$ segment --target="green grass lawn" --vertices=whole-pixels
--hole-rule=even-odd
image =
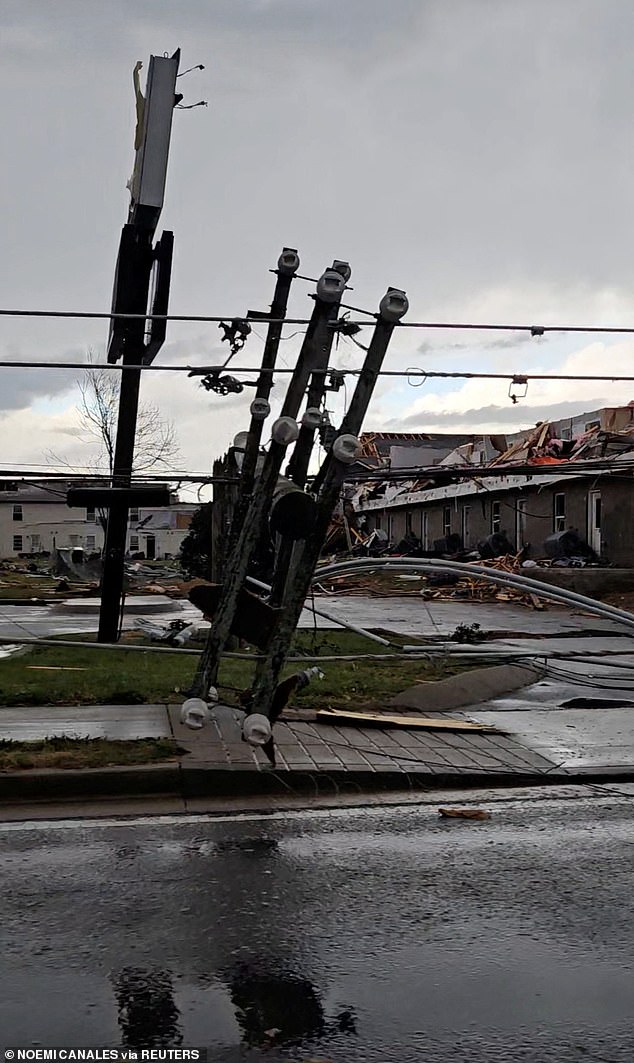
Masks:
[[[156,653],[149,646],[135,652],[104,648],[63,647],[36,647],[30,652],[0,661],[0,705],[179,703],[191,684],[197,664],[196,656]],[[456,660],[428,661],[381,660],[376,658],[368,660],[323,662],[324,679],[314,681],[297,696],[296,706],[310,708],[346,708],[376,705],[416,682],[443,678],[464,669]],[[322,657],[339,654],[378,654],[392,652],[351,632],[327,630],[316,633],[303,631],[297,634],[293,651]],[[239,692],[250,687],[255,665],[249,661],[224,658],[220,668],[219,685],[221,697],[228,703],[238,703]],[[291,662],[282,673],[287,675],[306,667],[301,662]],[[126,642],[138,638],[127,635]]]
[[[0,740],[0,771],[53,768],[63,769],[146,764],[176,758],[180,749],[174,741],[167,739],[144,739],[115,741],[103,739],[55,737],[38,741],[23,742]]]

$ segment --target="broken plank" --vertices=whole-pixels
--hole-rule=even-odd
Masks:
[[[417,716],[409,716],[359,712],[340,710],[323,709],[316,712],[316,722],[339,723],[355,723],[361,726],[374,725],[386,727],[402,727],[410,729],[416,728],[429,730],[470,731],[496,733],[499,729],[491,725],[453,718],[428,718]]]

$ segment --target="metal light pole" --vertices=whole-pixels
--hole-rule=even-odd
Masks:
[[[123,227],[116,270],[112,306],[113,314],[147,314],[153,273],[155,282],[151,308],[151,314],[167,315],[174,234],[166,231],[154,247],[153,238],[163,204],[173,110],[176,100],[175,90],[180,54],[178,49],[172,57],[151,56],[149,65],[145,100],[141,94],[137,64],[134,75],[137,101],[137,126],[135,136],[135,165],[130,184],[131,200],[128,223]],[[138,319],[112,318],[107,361],[114,362],[121,358],[125,369],[122,373],[111,487],[117,489],[129,488],[131,482],[142,366],[151,362],[165,339],[166,321],[152,321],[148,330],[146,321],[141,315]],[[118,637],[123,590],[125,549],[129,509],[127,503],[113,499],[109,512],[105,541],[98,637],[98,642],[115,642]]]

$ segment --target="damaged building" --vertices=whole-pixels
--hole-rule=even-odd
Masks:
[[[607,562],[620,567],[634,567],[634,402],[625,407],[607,408],[572,418],[537,424],[533,429],[509,436],[432,436],[421,433],[365,434],[362,438],[363,452],[354,470],[357,476],[373,476],[372,480],[349,485],[347,495],[355,510],[355,521],[365,537],[377,529],[382,539],[396,548],[403,540],[416,541],[422,552],[448,552],[486,550],[487,541],[504,545],[497,553],[524,550],[527,557],[560,560],[575,554],[587,562]]]

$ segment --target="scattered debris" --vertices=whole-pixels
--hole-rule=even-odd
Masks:
[[[559,708],[570,709],[584,709],[607,708],[625,708],[634,707],[634,702],[623,699],[613,698],[576,697],[562,703],[561,702]]]
[[[479,809],[471,809],[465,808],[461,809],[449,808],[439,808],[438,811],[441,817],[474,820],[487,820],[491,818],[491,812]]]
[[[315,717],[317,723],[352,724],[363,726],[374,725],[388,728],[403,727],[410,729],[445,730],[450,731],[465,730],[483,733],[499,733],[499,729],[491,725],[447,717],[432,717],[397,715],[392,715],[385,713],[370,713],[330,709],[321,709],[316,712]]]
[[[487,640],[487,636],[486,632],[482,631],[480,624],[475,623],[471,624],[459,624],[451,635],[449,636],[450,640],[463,644],[477,644]]]
[[[63,671],[87,671],[89,668],[82,666],[47,666],[41,665],[37,666],[31,665],[27,665],[27,670]]]

